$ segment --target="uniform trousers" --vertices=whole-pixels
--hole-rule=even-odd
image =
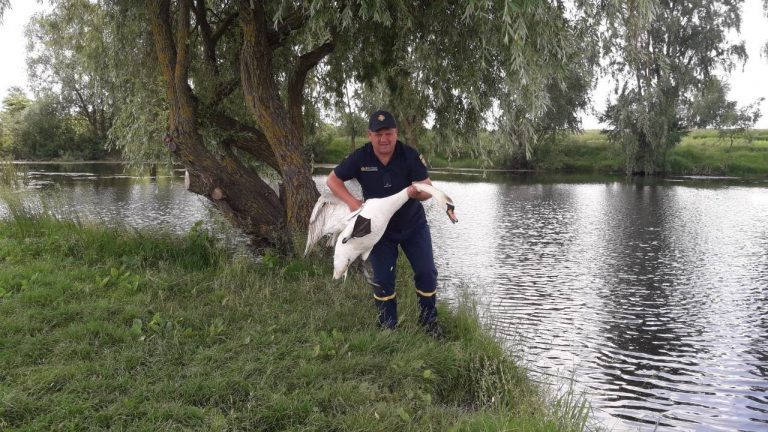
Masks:
[[[374,288],[374,301],[378,311],[379,325],[383,328],[395,328],[398,322],[397,313],[397,303],[395,287],[398,246],[402,249],[411,265],[414,273],[414,280],[419,307],[419,323],[423,326],[434,324],[437,318],[436,303],[437,273],[434,262],[431,236],[428,224],[424,222],[402,233],[386,232],[374,247],[368,259],[374,272],[371,282]]]

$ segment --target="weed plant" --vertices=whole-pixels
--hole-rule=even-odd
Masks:
[[[479,323],[475,308],[466,302],[439,312],[448,337],[435,341],[416,326],[417,307],[408,271],[399,272],[401,327],[395,331],[378,331],[370,291],[360,276],[353,275],[344,283],[333,283],[326,254],[299,261],[266,254],[259,263],[226,251],[200,226],[184,236],[92,226],[37,214],[15,213],[15,218],[0,222],[0,382],[0,430],[194,430],[411,431],[584,430],[588,409],[578,400],[547,405],[544,396]]]

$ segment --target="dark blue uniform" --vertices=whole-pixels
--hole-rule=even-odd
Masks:
[[[379,310],[379,322],[382,327],[393,328],[397,325],[397,312],[395,286],[396,264],[398,253],[398,245],[402,248],[414,271],[414,278],[420,309],[419,322],[426,327],[436,322],[436,295],[437,273],[434,263],[431,237],[423,206],[418,200],[409,199],[392,217],[382,238],[374,247],[368,259],[373,269],[374,300]],[[375,155],[371,142],[353,152],[334,169],[335,176],[344,181],[354,178],[358,180],[362,188],[364,199],[388,197],[409,186],[414,182],[426,180],[428,176],[427,168],[419,154],[415,149],[397,141],[394,152],[388,164],[384,166]]]

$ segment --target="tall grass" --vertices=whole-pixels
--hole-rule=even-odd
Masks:
[[[377,331],[369,289],[357,275],[340,284],[330,281],[331,269],[323,256],[302,260],[272,257],[259,264],[219,248],[213,238],[199,228],[185,236],[104,228],[69,222],[38,214],[29,216],[32,224],[14,219],[0,222],[0,387],[0,429],[7,430],[270,430],[371,431],[583,430],[586,409],[575,402],[548,406],[543,393],[479,323],[475,306],[463,301],[452,311],[440,309],[448,338],[437,341],[422,333],[416,324],[417,308],[409,274],[401,271],[399,286],[402,327],[395,331]]]
[[[26,175],[27,170],[21,165],[14,164],[12,160],[4,160],[0,159],[0,187],[9,188],[16,188],[23,184],[23,179]]]

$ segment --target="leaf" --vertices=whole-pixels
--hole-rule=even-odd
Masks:
[[[142,333],[143,323],[141,319],[139,318],[135,318],[132,323],[132,325],[130,331],[132,334],[139,335]]]
[[[398,416],[402,419],[407,422],[409,422],[411,418],[410,415],[406,412],[404,408],[400,407],[397,411]]]
[[[148,327],[153,331],[158,333],[161,328],[162,319],[159,312],[157,312],[153,317],[151,321],[148,323]]]

